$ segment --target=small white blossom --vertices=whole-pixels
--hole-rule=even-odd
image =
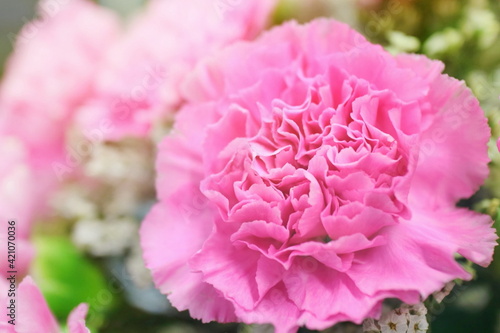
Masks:
[[[378,322],[372,319],[368,319],[363,322],[363,333],[422,333],[426,332],[429,326],[426,319],[427,309],[423,303],[417,303],[419,304],[412,305],[404,304],[398,308],[392,310],[385,306],[382,317]]]
[[[428,323],[425,315],[410,315],[409,318],[409,326],[408,333],[424,333],[428,331],[429,325]]]
[[[125,141],[117,145],[100,144],[95,146],[92,154],[84,167],[85,171],[88,176],[104,180],[111,184],[119,184],[125,180],[142,183],[149,180],[152,176],[152,167],[153,163],[151,154],[146,146],[140,143],[133,141]]]
[[[121,184],[118,184],[111,189],[109,199],[102,203],[102,207],[103,213],[106,218],[115,218],[121,216],[133,216],[142,199],[139,187],[137,184],[131,184],[125,181]]]
[[[51,204],[60,216],[70,219],[94,219],[98,214],[98,208],[87,196],[84,189],[75,185],[66,185],[64,188],[57,192],[51,200]]]
[[[147,269],[143,260],[142,254],[142,250],[140,246],[139,238],[134,239],[130,254],[126,258],[126,262],[125,262],[127,270],[132,280],[137,287],[141,288],[145,288],[152,284],[151,272]]]
[[[407,314],[398,314],[394,311],[383,316],[379,322],[380,327],[382,333],[406,333],[408,329]]]
[[[133,220],[124,218],[111,221],[93,220],[81,220],[77,222],[74,228],[72,236],[73,241],[78,247],[83,248],[93,255],[98,256],[121,255],[124,251],[130,247],[138,228],[137,224]]]

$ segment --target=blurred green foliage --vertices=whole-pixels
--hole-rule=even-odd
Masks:
[[[37,255],[32,265],[31,273],[45,297],[50,308],[58,319],[65,321],[71,310],[83,302],[90,306],[88,321],[89,327],[97,327],[102,324],[105,314],[116,304],[113,294],[108,291],[106,280],[100,268],[77,250],[71,240],[66,237],[54,236],[37,236],[34,241]]]

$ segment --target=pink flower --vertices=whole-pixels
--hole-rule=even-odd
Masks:
[[[75,109],[89,96],[93,80],[104,50],[115,37],[118,29],[118,19],[110,12],[86,0],[73,0],[63,4],[52,1],[42,1],[39,10],[42,19],[27,24],[17,36],[15,50],[7,64],[5,76],[0,89],[0,133],[19,138],[28,150],[30,164],[39,170],[49,171],[53,179],[56,175],[53,166],[55,161],[66,161],[66,137],[68,130],[73,124]]]
[[[79,114],[81,124],[87,128],[98,128],[102,122],[112,122],[113,129],[105,132],[105,137],[112,140],[119,139],[129,135],[146,136],[150,131],[154,121],[158,121],[177,109],[183,100],[180,90],[182,81],[199,60],[219,49],[241,39],[252,39],[259,33],[267,22],[276,0],[248,1],[208,0],[153,0],[149,4],[145,12],[138,16],[123,36],[111,49],[107,56],[107,61],[97,77],[95,84],[95,94]]]
[[[454,260],[457,253],[485,267],[490,263],[496,238],[490,218],[455,206],[456,202],[473,194],[487,175],[489,127],[477,101],[463,83],[442,74],[442,63],[414,55],[392,56],[377,45],[373,45],[347,26],[331,20],[318,20],[304,26],[289,23],[272,30],[254,42],[239,43],[199,65],[185,87],[189,102],[178,114],[174,131],[160,145],[157,165],[159,202],[145,219],[141,232],[144,257],[158,287],[179,310],[189,309],[192,316],[207,321],[241,321],[247,323],[272,323],[278,332],[291,332],[304,325],[312,329],[324,329],[340,321],[360,323],[366,318],[380,316],[382,300],[396,297],[407,303],[417,303],[455,278],[470,279],[471,275]]]
[[[58,333],[62,332],[55,317],[51,312],[43,296],[31,277],[27,276],[19,285],[16,291],[17,294],[15,304],[16,307],[14,325],[8,322],[13,319],[6,315],[4,310],[0,322],[0,328],[2,328],[2,332],[11,333]],[[88,305],[82,303],[70,313],[67,324],[69,333],[91,333],[85,324],[85,320],[88,310]],[[3,310],[10,305],[12,297],[8,297],[8,289],[11,287],[2,279],[0,283],[0,290],[2,293],[0,297]]]
[[[90,84],[103,49],[115,35],[118,25],[116,18],[109,12],[85,0],[73,0],[64,4],[52,1],[42,1],[39,8],[41,19],[27,24],[17,36],[14,52],[8,62],[5,75],[0,88],[0,151],[3,161],[0,171],[0,219],[5,222],[10,219],[16,220],[16,249],[17,253],[16,268],[20,276],[26,273],[34,250],[28,242],[31,228],[36,219],[45,213],[49,195],[60,185],[60,175],[75,171],[74,159],[69,159],[70,154],[66,152],[66,137],[73,124],[75,108],[90,94]],[[0,247],[7,250],[8,241],[7,224],[0,229]],[[1,275],[6,272],[7,252],[3,250],[0,263]],[[62,169],[53,168],[61,164]]]
[[[0,230],[0,246],[3,250],[0,259],[0,278],[1,280],[8,270],[15,270],[20,275],[26,274],[33,254],[33,249],[28,240],[30,235],[31,227],[37,211],[40,207],[40,197],[44,193],[34,193],[30,191],[30,185],[36,181],[33,176],[33,170],[30,169],[26,150],[20,142],[14,138],[3,136],[0,141],[0,155],[3,159],[3,163],[0,166],[0,200],[1,204],[0,215],[0,220],[4,221]],[[14,269],[9,269],[9,260],[13,260]],[[11,256],[9,256],[9,246],[13,246]],[[9,224],[10,220],[15,222]]]

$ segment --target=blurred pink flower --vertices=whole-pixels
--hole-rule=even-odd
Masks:
[[[371,44],[349,27],[331,20],[317,20],[305,26],[289,23],[272,30],[254,42],[241,42],[199,65],[184,87],[188,97],[188,104],[178,113],[174,130],[160,145],[157,165],[159,201],[144,221],[141,233],[145,262],[152,272],[157,286],[179,310],[189,309],[192,316],[207,321],[241,321],[247,323],[272,323],[278,332],[292,332],[302,325],[315,329],[323,329],[341,321],[360,323],[366,318],[379,316],[384,298],[398,298],[407,303],[417,303],[455,278],[468,279],[472,276],[454,260],[457,253],[485,267],[490,263],[496,238],[490,217],[455,207],[456,201],[474,194],[487,175],[489,127],[477,101],[462,82],[441,74],[443,63],[414,55],[392,56],[377,45]]]
[[[184,78],[193,68],[198,61],[227,45],[242,39],[252,39],[263,29],[277,0],[247,1],[205,0],[152,0],[145,11],[134,20],[129,29],[124,32],[122,38],[109,50],[106,63],[98,74],[95,84],[95,95],[79,113],[80,122],[85,128],[92,129],[100,127],[102,122],[111,122],[113,129],[104,133],[106,138],[113,140],[128,136],[146,136],[154,123],[178,108],[183,100],[180,89]]]
[[[89,95],[91,84],[103,50],[115,36],[118,26],[118,21],[111,13],[86,0],[74,0],[65,4],[46,1],[40,2],[40,12],[41,18],[26,25],[17,36],[14,52],[8,62],[5,75],[0,87],[0,153],[4,162],[0,168],[0,218],[4,221],[11,219],[16,220],[16,269],[20,277],[26,273],[34,250],[28,241],[32,224],[36,219],[45,214],[49,196],[60,184],[59,170],[53,167],[59,164],[64,166],[63,173],[75,171],[77,165],[66,149],[68,131],[73,126],[74,112],[80,103]],[[0,246],[7,250],[7,225],[0,229]],[[7,270],[7,252],[4,250],[0,266],[3,275]]]
[[[2,332],[9,333],[58,333],[62,332],[56,319],[50,310],[43,296],[31,277],[27,276],[19,285],[16,291],[16,297],[15,326],[8,322],[13,319],[5,314],[7,311],[3,311],[1,315],[0,326]],[[68,318],[67,324],[69,333],[90,333],[85,324],[85,320],[88,310],[88,305],[82,303],[71,312]],[[0,289],[1,293],[0,297],[2,308],[9,308],[11,299],[8,295],[9,284],[2,279],[0,283]]]
[[[40,207],[40,198],[44,193],[32,193],[30,185],[36,181],[33,176],[33,170],[29,168],[27,151],[19,141],[12,137],[3,136],[0,141],[0,154],[3,158],[3,162],[0,166],[0,219],[3,223],[0,229],[0,246],[3,250],[0,259],[0,279],[8,270],[13,270],[17,271],[19,276],[26,274],[33,254],[33,249],[28,240],[30,235],[31,227],[31,223],[34,219],[35,213]],[[9,259],[15,258],[14,269],[9,269]],[[15,244],[11,254],[16,257],[9,256],[8,248]],[[14,225],[9,225],[8,222],[14,220]],[[10,230],[11,243],[8,242]]]
[[[87,0],[72,0],[50,11],[45,10],[47,1],[41,1],[40,8],[41,19],[27,24],[18,35],[13,53],[7,63],[5,76],[0,88],[0,134],[18,137],[26,145],[30,162],[35,168],[44,170],[49,169],[53,175],[52,162],[66,159],[66,137],[68,129],[72,126],[76,108],[91,94],[92,83],[105,49],[117,35],[119,25],[116,17],[110,12]]]

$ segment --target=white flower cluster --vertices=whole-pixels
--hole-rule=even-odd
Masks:
[[[426,318],[427,310],[425,306],[422,303],[414,305],[404,305],[396,309],[386,313],[377,321],[371,318],[364,321],[363,326],[363,333],[423,333],[427,332],[429,325]]]
[[[138,233],[138,225],[132,219],[126,218],[105,221],[107,220],[79,220],[75,225],[72,236],[73,241],[78,247],[83,249],[95,256],[111,256],[123,254],[132,244],[134,234]]]
[[[463,16],[464,16],[456,27],[448,27],[443,30],[434,33],[424,42],[423,49],[424,53],[432,57],[440,57],[446,54],[451,54],[460,50],[467,42],[476,41],[478,50],[485,50],[493,46],[497,39],[500,33],[500,24],[497,19],[494,12],[481,1],[472,1],[469,5],[464,7]]]
[[[137,236],[139,227],[139,223],[148,209],[148,203],[154,201],[155,197],[154,186],[154,149],[151,143],[140,140],[125,139],[119,142],[111,143],[102,142],[95,145],[87,158],[82,160],[81,171],[76,182],[67,182],[53,198],[53,206],[59,218],[73,225],[71,237],[76,246],[93,256],[101,257],[120,256],[125,256],[127,267],[136,285],[144,286],[149,284],[151,280],[149,273],[145,268],[139,250],[139,241]]]

